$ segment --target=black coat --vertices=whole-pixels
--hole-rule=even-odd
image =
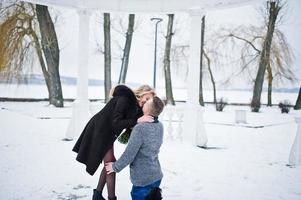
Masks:
[[[142,116],[142,112],[137,102],[137,100],[133,92],[127,87],[123,85],[120,85],[115,88],[113,95],[113,98],[105,105],[103,109],[92,117],[87,124],[84,129],[74,147],[73,150],[78,153],[76,160],[86,165],[86,170],[90,175],[94,174],[102,161],[105,154],[112,146],[117,137],[120,135],[123,129],[132,128],[136,123],[138,117]]]

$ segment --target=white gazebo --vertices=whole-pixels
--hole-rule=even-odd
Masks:
[[[201,26],[201,18],[208,10],[212,10],[236,7],[254,4],[264,0],[174,0],[25,0],[23,1],[50,6],[58,6],[76,9],[79,16],[78,65],[77,90],[77,97],[73,105],[73,113],[66,134],[66,139],[72,139],[80,134],[90,116],[89,110],[88,89],[88,70],[87,68],[89,60],[88,55],[89,22],[90,13],[94,11],[131,13],[163,13],[168,14],[172,13],[185,12],[189,13],[190,19],[190,39],[189,62],[187,89],[187,101],[184,116],[184,140],[199,146],[206,146],[207,142],[206,132],[203,123],[203,112],[201,107],[198,102],[200,60]]]

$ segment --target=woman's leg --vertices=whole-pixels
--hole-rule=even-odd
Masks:
[[[106,182],[106,172],[105,168],[103,168],[100,175],[98,183],[97,188],[93,190],[93,196],[92,200],[105,200],[105,198],[103,198],[102,193],[104,186]]]
[[[104,186],[106,182],[106,170],[104,166],[103,168],[100,175],[98,183],[96,190],[102,193]]]
[[[105,168],[105,166],[102,170],[97,187],[97,190],[102,192],[102,191],[104,187],[105,183],[107,183],[108,197],[113,199],[115,196],[115,181],[116,177],[115,173],[107,174]],[[115,162],[116,160],[114,155],[114,151],[113,146],[112,146],[105,155],[103,159],[104,164],[105,163],[110,162]]]

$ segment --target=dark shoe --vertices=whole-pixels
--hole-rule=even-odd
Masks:
[[[117,200],[117,197],[116,196],[112,198],[108,197],[108,200]]]
[[[92,200],[105,200],[105,198],[101,195],[103,194],[95,189],[93,191],[93,195]]]

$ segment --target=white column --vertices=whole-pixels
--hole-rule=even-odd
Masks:
[[[71,140],[78,136],[81,132],[90,118],[91,114],[90,113],[90,102],[88,98],[88,69],[89,35],[89,28],[90,30],[89,24],[90,14],[88,10],[80,9],[78,11],[79,21],[78,44],[78,55],[77,60],[78,58],[77,82],[77,95],[76,99],[73,103],[72,115],[66,134],[66,139]]]
[[[190,34],[189,61],[187,89],[187,99],[186,108],[184,114],[184,132],[183,137],[184,141],[190,142],[195,145],[204,147],[207,143],[207,136],[203,121],[203,108],[199,104],[199,97],[200,63],[200,54],[201,32],[201,19],[204,13],[201,9],[192,9],[189,11],[190,17]]]
[[[289,165],[293,167],[295,167],[299,165],[301,165],[301,117],[295,117],[295,120],[297,124],[297,130],[295,139],[293,144],[291,148],[291,151],[289,157]]]

